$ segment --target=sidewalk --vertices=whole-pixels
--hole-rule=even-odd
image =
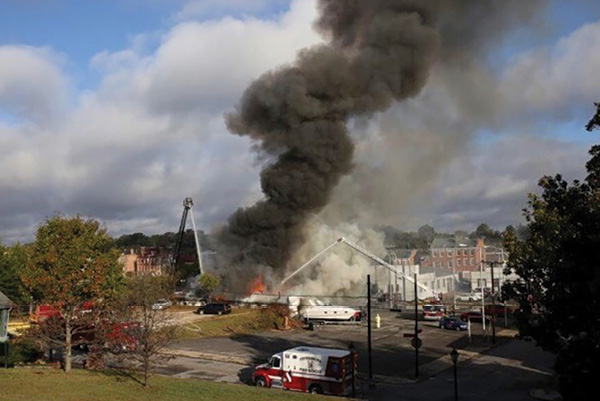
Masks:
[[[467,352],[459,349],[459,362],[457,366],[458,392],[460,401],[471,400],[502,401],[511,400],[556,399],[557,394],[552,388],[555,383],[552,368],[554,356],[543,351],[530,342],[504,337],[503,340],[481,352]],[[402,382],[386,378],[377,378],[374,390],[364,386],[365,391],[364,398],[375,401],[382,400],[424,400],[428,401],[443,400],[454,400],[454,376],[453,365],[449,356],[445,356],[420,367],[420,378],[416,380]]]

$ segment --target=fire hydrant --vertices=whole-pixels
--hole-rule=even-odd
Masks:
[[[376,323],[376,327],[378,330],[381,326],[381,318],[379,314],[377,314],[375,318]]]

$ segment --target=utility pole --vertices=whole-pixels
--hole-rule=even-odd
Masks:
[[[452,283],[453,303],[453,312],[456,312],[456,275],[455,271],[456,259],[456,248],[453,248],[451,261],[452,265]]]
[[[372,369],[372,336],[371,313],[371,286],[370,273],[367,277],[367,312],[368,318],[367,322],[368,326],[368,374],[369,380],[373,380]]]
[[[494,275],[494,261],[490,261],[491,273],[491,286],[492,308],[492,342],[494,345],[496,341],[495,334],[495,322],[496,318],[495,301],[495,296]]]
[[[402,268],[402,286],[403,301],[405,301],[405,305],[408,300],[406,294],[406,278],[405,265],[403,261]]]
[[[415,327],[414,331],[415,347],[415,378],[419,378],[419,349],[418,326],[418,306],[417,283],[417,275],[415,272],[414,277],[414,288],[415,300],[414,298],[415,306]]]
[[[480,265],[480,282],[482,301],[481,299],[482,305],[482,310],[481,308],[482,318],[482,326],[484,334],[485,335],[486,326],[485,311],[485,304],[484,281],[483,277],[484,267],[483,269],[484,262],[485,261],[481,260]]]
[[[392,271],[388,271],[388,300],[389,308],[391,311],[394,307],[393,302],[393,295],[392,295],[394,291],[392,279]],[[388,255],[390,262],[390,264],[392,264],[397,268],[395,264],[395,259],[392,254],[392,251],[388,251]]]

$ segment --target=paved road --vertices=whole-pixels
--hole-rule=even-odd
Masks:
[[[529,393],[535,388],[546,388],[555,382],[552,376],[552,370],[553,356],[530,343],[519,340],[512,340],[503,343],[485,353],[459,364],[457,369],[458,383],[458,394],[461,401],[477,400],[494,401],[517,401],[534,400]],[[436,401],[454,400],[454,388],[453,369],[449,368],[426,380],[418,382],[399,385],[380,384],[373,390],[366,390],[364,396],[372,400],[398,400],[415,401],[419,400]]]
[[[536,388],[545,388],[554,383],[551,366],[553,361],[553,356],[540,350],[531,343],[514,339],[505,341],[481,354],[468,354],[472,357],[467,360],[466,351],[460,351],[459,362],[457,369],[459,400],[507,401],[533,400],[529,393]],[[426,365],[421,366],[422,380],[377,381],[374,389],[370,389],[365,381],[357,394],[358,398],[373,400],[442,401],[454,399],[454,386],[452,365],[448,357],[444,356],[430,364],[435,366],[428,370]],[[171,360],[167,366],[159,369],[159,373],[185,378],[194,378],[232,383],[250,383],[251,367],[238,363],[206,360],[179,356]]]
[[[253,364],[262,363],[271,355],[282,350],[302,345],[309,345],[326,347],[345,348],[352,342],[359,353],[359,364],[365,373],[368,365],[367,350],[367,325],[361,325],[327,325],[312,331],[305,330],[289,332],[276,331],[252,335],[235,336],[228,338],[210,338],[180,341],[172,347],[177,351],[208,354],[214,354],[237,359],[240,363]],[[373,363],[372,368],[373,374],[405,378],[414,378],[415,351],[410,344],[411,338],[404,337],[404,333],[412,333],[414,329],[414,321],[401,318],[395,313],[381,311],[382,325],[380,329],[374,328],[372,332],[372,342],[373,346],[372,359]],[[481,325],[473,324],[471,343],[465,333],[438,329],[437,322],[418,322],[423,331],[420,335],[423,345],[419,353],[419,364],[427,364],[449,354],[453,347],[470,351],[477,352],[489,346],[489,337],[482,337]]]
[[[360,397],[375,400],[454,400],[453,371],[448,352],[455,346],[460,352],[459,374],[459,395],[461,400],[531,400],[529,392],[536,387],[543,387],[552,382],[551,371],[553,357],[531,344],[511,338],[512,333],[498,328],[498,340],[496,346],[492,348],[489,332],[484,337],[481,325],[473,324],[471,343],[465,332],[444,331],[438,328],[436,322],[419,322],[423,331],[420,335],[424,345],[420,353],[420,377],[415,380],[414,373],[415,350],[410,346],[410,339],[402,335],[414,330],[414,322],[399,317],[395,313],[382,312],[382,328],[373,330],[373,369],[376,385],[373,390],[364,384]],[[284,349],[306,344],[321,346],[344,348],[352,341],[362,357],[359,362],[362,375],[366,376],[367,361],[366,344],[366,326],[325,326],[314,331],[274,332],[228,338],[214,338],[181,341],[173,347],[174,358],[165,366],[159,369],[159,373],[185,378],[196,378],[233,383],[249,383],[253,365],[264,362],[267,357]]]

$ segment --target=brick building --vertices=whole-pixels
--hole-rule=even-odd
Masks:
[[[172,260],[172,256],[171,251],[160,248],[152,247],[140,247],[137,253],[131,248],[128,253],[122,254],[119,260],[123,265],[123,270],[126,275],[142,274],[161,275],[171,266]]]
[[[425,253],[421,258],[421,266],[426,267],[446,269],[452,269],[457,272],[474,271],[480,269],[482,261],[486,261],[486,247],[482,238],[475,240],[471,240],[467,238],[436,238],[432,243],[429,252]]]

